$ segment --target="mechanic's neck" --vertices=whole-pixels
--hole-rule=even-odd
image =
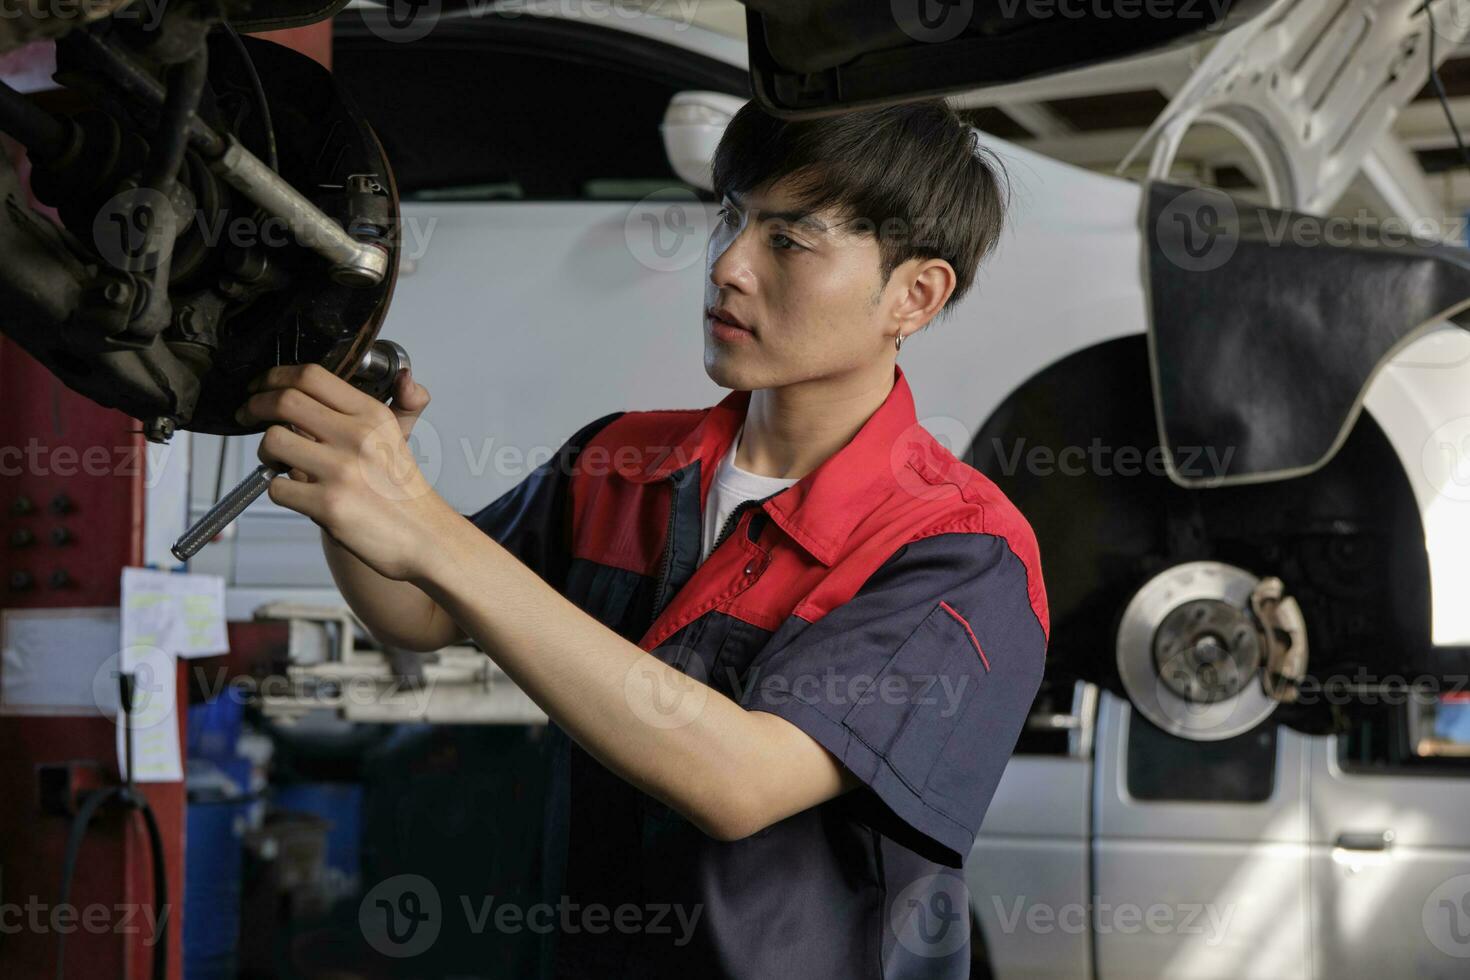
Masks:
[[[742,469],[758,475],[800,479],[845,446],[884,402],[893,387],[895,375],[893,358],[885,358],[872,366],[848,373],[779,387],[752,390],[734,463]]]

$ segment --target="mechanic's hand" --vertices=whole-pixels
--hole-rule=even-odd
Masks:
[[[404,438],[408,437],[416,421],[430,403],[431,397],[427,388],[413,380],[410,369],[404,369],[395,379],[392,397],[389,406],[397,418]]]
[[[253,392],[235,416],[243,424],[274,422],[265,432],[258,454],[263,462],[288,471],[289,477],[272,479],[268,491],[271,501],[312,518],[336,542],[388,579],[409,580],[421,575],[435,552],[431,536],[457,514],[429,485],[407,443],[406,435],[429,402],[428,392],[404,373],[395,381],[393,409],[323,368],[320,364],[277,366],[252,381],[248,390]]]

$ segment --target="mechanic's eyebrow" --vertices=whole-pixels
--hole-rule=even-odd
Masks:
[[[782,211],[760,211],[759,215],[764,220],[776,220],[789,225],[797,225],[805,227],[819,234],[825,234],[830,230],[828,225],[809,212],[798,210],[786,210]],[[731,192],[726,192],[725,197],[732,205],[742,212],[747,210],[745,205],[740,199],[738,194]]]

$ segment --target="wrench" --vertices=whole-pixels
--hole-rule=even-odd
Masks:
[[[178,539],[170,549],[179,561],[187,561],[227,527],[254,501],[266,491],[271,481],[284,472],[262,463],[244,479],[221,497],[219,501]],[[379,339],[366,351],[350,380],[354,385],[382,402],[390,397],[398,373],[411,367],[409,356],[402,346],[394,342]]]

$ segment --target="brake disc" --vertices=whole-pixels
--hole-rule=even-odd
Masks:
[[[1116,639],[1117,663],[1123,686],[1134,707],[1152,723],[1176,736],[1201,741],[1221,740],[1249,731],[1270,716],[1279,702],[1266,694],[1260,679],[1264,658],[1262,638],[1251,612],[1251,598],[1260,580],[1243,569],[1219,562],[1199,561],[1177,565],[1151,578],[1133,597],[1123,612]]]
[[[239,46],[223,31],[171,11],[165,23],[182,46],[193,30],[210,32],[187,49],[206,67],[196,112],[171,130],[165,94],[171,99],[186,66],[176,52],[171,60],[122,29],[75,30],[57,42],[58,80],[70,88],[62,115],[27,115],[32,188],[38,201],[55,209],[60,228],[13,202],[0,215],[0,240],[18,259],[0,269],[0,328],[74,390],[143,421],[149,439],[165,440],[177,427],[227,435],[251,431],[233,420],[251,379],[276,364],[317,363],[346,378],[369,349],[387,312],[397,274],[400,238],[398,193],[378,139],[323,66],[298,52],[259,38],[242,38],[261,90]],[[163,195],[149,182],[166,147],[180,143],[177,176]],[[15,177],[0,165],[0,191]]]

